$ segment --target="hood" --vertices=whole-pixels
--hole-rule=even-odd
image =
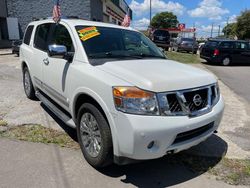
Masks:
[[[196,87],[208,85],[216,82],[217,80],[214,75],[206,71],[187,65],[170,60],[154,59],[147,60],[143,60],[137,60],[115,61],[108,62],[96,67],[99,69],[128,82],[133,85],[142,89],[157,92],[161,92],[194,88]]]

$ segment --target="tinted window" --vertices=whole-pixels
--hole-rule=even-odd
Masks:
[[[156,30],[154,33],[154,35],[161,36],[169,36],[169,32],[168,31],[160,30]]]
[[[43,25],[39,25],[36,30],[34,45],[35,47],[44,51],[47,51],[48,47],[47,45],[47,41],[48,37],[51,24],[41,24]]]
[[[31,36],[34,26],[32,25],[30,26],[28,26],[28,27],[25,34],[24,39],[24,43],[28,45],[30,44]]]
[[[48,43],[51,44],[63,45],[67,47],[67,51],[72,52],[74,52],[74,48],[72,40],[70,35],[67,29],[67,28],[62,25],[56,25],[55,23],[55,25],[50,42]]]
[[[248,49],[248,43],[244,42],[236,42],[236,49],[241,49],[245,50]]]
[[[182,42],[183,41],[193,42],[195,40],[192,38],[182,38]]]
[[[117,59],[129,58],[135,59],[142,58],[165,58],[165,57],[156,45],[153,43],[146,37],[142,34],[138,32],[122,29],[110,28],[106,27],[84,26],[77,26],[76,29],[78,33],[83,46],[87,54],[90,59],[103,58],[113,58]]]
[[[220,47],[226,49],[232,49],[233,47],[233,42],[221,42]]]
[[[205,43],[205,47],[217,47],[217,46],[219,42],[215,41],[208,41]]]

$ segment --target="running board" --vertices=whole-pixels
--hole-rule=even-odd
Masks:
[[[74,128],[75,130],[76,126],[74,122],[73,119],[66,114],[54,104],[45,96],[40,92],[38,91],[37,90],[35,94],[38,99],[47,107],[60,119],[65,123],[72,128]]]

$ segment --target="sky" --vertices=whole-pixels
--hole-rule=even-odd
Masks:
[[[152,0],[152,9],[153,15],[159,12],[168,11],[172,12],[177,16],[180,23],[185,23],[188,28],[195,26],[197,30],[198,37],[205,37],[210,36],[212,24],[214,25],[213,36],[217,36],[219,29],[219,24],[221,29],[227,24],[227,20],[231,23],[235,22],[238,15],[240,15],[241,11],[246,9],[250,9],[250,0],[169,0]],[[142,30],[146,29],[149,24],[149,5],[150,0],[126,0],[130,7],[133,11],[133,15],[132,26],[137,29]]]

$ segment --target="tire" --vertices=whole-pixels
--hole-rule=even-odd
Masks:
[[[197,51],[194,51],[193,54],[197,54]]]
[[[77,132],[78,140],[82,152],[84,157],[89,164],[95,168],[101,168],[110,165],[113,161],[113,155],[112,138],[110,128],[107,121],[97,107],[89,103],[84,103],[80,108],[78,112],[77,119]]]
[[[23,85],[25,93],[27,97],[28,98],[34,100],[32,99],[36,99],[35,92],[32,82],[29,71],[27,67],[26,66],[23,70]]]
[[[221,63],[223,66],[227,66],[231,65],[231,58],[229,57],[224,57]]]
[[[177,46],[175,51],[177,52],[180,52],[179,48]]]

